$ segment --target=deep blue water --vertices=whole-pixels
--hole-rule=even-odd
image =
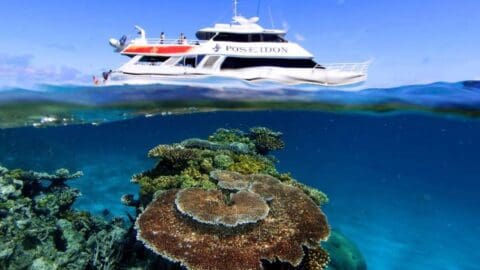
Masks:
[[[348,113],[330,113],[318,111],[219,112],[139,118],[97,126],[85,125],[45,128],[16,128],[0,130],[0,164],[9,167],[20,167],[46,171],[64,167],[85,171],[85,176],[71,183],[82,191],[83,195],[77,206],[97,213],[108,207],[115,215],[122,215],[125,210],[118,200],[123,193],[136,193],[136,187],[129,182],[131,175],[152,166],[152,161],[146,158],[146,152],[155,145],[175,142],[192,137],[204,137],[221,127],[245,129],[259,125],[282,131],[287,145],[286,149],[277,153],[280,171],[291,171],[296,178],[305,183],[319,188],[328,194],[331,201],[325,208],[332,227],[339,229],[357,243],[367,260],[369,269],[414,269],[463,270],[478,269],[478,242],[480,238],[479,191],[480,120],[467,118],[434,116],[411,112],[379,115]],[[473,94],[466,104],[475,100],[475,89]]]

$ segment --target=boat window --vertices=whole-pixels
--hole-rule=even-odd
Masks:
[[[237,69],[255,67],[273,67],[296,68],[313,68],[317,66],[320,68],[314,60],[310,59],[296,59],[274,58],[246,58],[232,57],[228,57],[222,64],[221,69]]]
[[[204,65],[202,66],[205,68],[212,68],[220,57],[221,56],[209,56],[205,61]]]
[[[138,61],[136,64],[139,65],[159,65],[166,61],[169,57],[157,56],[142,56]]]
[[[164,62],[170,57],[158,56],[143,56],[139,61],[139,62],[152,63],[160,62]]]
[[[198,55],[197,58],[197,65],[199,65],[205,57],[207,55]]]
[[[170,57],[169,59],[165,61],[164,65],[171,66],[172,66],[178,63],[181,58],[182,57]]]
[[[282,42],[286,42],[285,39],[278,35],[274,34],[263,34],[262,37],[263,42],[278,42],[278,43]]]
[[[177,66],[184,66],[185,64],[185,58],[183,57],[182,56],[181,60],[180,60],[174,65]]]
[[[262,35],[260,34],[252,34],[250,38],[251,42],[261,42],[262,40]]]
[[[217,34],[214,32],[204,32],[200,31],[196,33],[196,35],[197,39],[202,40],[210,40]]]
[[[195,56],[191,57],[189,57],[185,58],[185,66],[190,67],[191,67],[195,68],[197,64],[197,60]]]
[[[214,39],[214,41],[223,41],[242,42],[249,42],[249,35],[247,34],[242,34],[224,33],[219,33]]]
[[[225,33],[220,33],[212,39],[215,41],[221,41],[242,42],[277,42],[275,43],[287,42],[284,38],[277,34],[245,34]]]

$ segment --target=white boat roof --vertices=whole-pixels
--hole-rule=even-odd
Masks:
[[[199,32],[212,32],[235,33],[244,34],[257,33],[276,34],[281,35],[285,35],[287,31],[278,29],[265,29],[257,23],[260,19],[257,17],[250,18],[248,19],[241,16],[237,16],[233,18],[232,23],[228,24],[215,24],[214,27],[210,27],[204,28],[199,30]]]

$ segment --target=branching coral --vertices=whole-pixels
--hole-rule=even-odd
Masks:
[[[160,145],[149,151],[149,157],[156,158],[160,159],[155,170],[170,174],[176,174],[189,166],[189,162],[193,160],[197,160],[199,157],[199,152],[195,149],[187,149],[182,146],[178,145]]]
[[[213,134],[208,138],[209,141],[221,143],[241,143],[250,144],[251,142],[247,135],[242,131],[238,129],[226,129],[220,128],[222,129],[219,129]]]
[[[53,174],[39,173],[31,171],[15,170],[10,171],[4,167],[0,173],[0,239],[0,269],[12,270],[17,269],[69,269],[76,270],[91,269],[93,258],[94,248],[88,244],[91,239],[96,238],[98,234],[109,235],[115,230],[117,236],[122,233],[121,240],[127,232],[119,223],[111,223],[101,218],[97,218],[70,208],[80,194],[78,190],[70,188],[64,181],[81,176],[80,172],[72,174],[67,170],[63,169],[57,171]],[[45,186],[39,182],[44,180],[51,181],[50,185]],[[103,261],[103,255],[99,254],[98,259]],[[118,245],[117,249],[122,249],[122,245]]]
[[[264,157],[256,155],[239,155],[234,157],[234,162],[228,169],[232,171],[238,172],[243,174],[266,173],[273,172],[275,171],[274,164],[268,159]]]
[[[258,153],[263,154],[267,154],[272,151],[277,150],[283,149],[285,145],[281,138],[282,134],[281,132],[275,132],[267,128],[263,127],[256,127],[251,129],[250,128],[250,132],[249,136],[254,143],[256,147]]]
[[[218,142],[212,142],[207,140],[195,139],[189,139],[182,142],[181,145],[187,148],[191,148],[208,150],[217,151],[223,151],[221,150],[231,151],[235,153],[246,154],[252,152],[248,144],[241,142],[226,142],[222,143]]]
[[[58,169],[54,174],[50,174],[42,172],[42,173],[31,171],[26,172],[19,170],[14,170],[15,177],[24,181],[35,181],[44,180],[52,182],[52,184],[56,185],[63,184],[65,181],[75,179],[83,176],[83,173],[79,171],[72,174],[68,169]]]
[[[324,204],[328,199],[322,192],[299,183],[288,175],[278,173],[275,167],[275,162],[274,158],[261,155],[283,147],[282,134],[266,128],[257,127],[251,129],[248,134],[237,130],[220,129],[207,140],[197,139],[188,139],[178,144],[166,145],[160,145],[150,150],[149,156],[159,160],[155,168],[133,177],[133,182],[140,184],[141,196],[140,200],[145,207],[156,192],[178,188],[198,187],[206,190],[222,188],[216,182],[212,182],[209,178],[211,172],[217,170],[225,170],[237,172],[243,174],[269,174],[278,178],[289,185],[300,188],[318,204]]]

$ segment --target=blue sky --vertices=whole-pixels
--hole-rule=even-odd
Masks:
[[[422,83],[437,81],[458,81],[468,79],[480,79],[480,17],[478,13],[480,2],[476,0],[382,0],[261,0],[260,11],[261,22],[265,27],[289,28],[288,38],[299,42],[314,54],[320,63],[337,62],[350,62],[375,59],[367,86],[387,86]],[[232,0],[203,0],[199,1],[183,0],[170,1],[152,0],[135,1],[89,0],[76,1],[44,0],[3,0],[0,4],[0,84],[25,84],[43,82],[72,82],[89,79],[94,74],[120,65],[126,58],[113,53],[107,42],[110,37],[118,37],[123,34],[134,35],[133,25],[137,24],[143,26],[151,37],[157,37],[162,30],[168,35],[176,37],[181,31],[191,38],[197,29],[218,22],[229,22],[232,12]],[[257,0],[240,0],[239,10],[242,15],[254,17],[257,13]]]

